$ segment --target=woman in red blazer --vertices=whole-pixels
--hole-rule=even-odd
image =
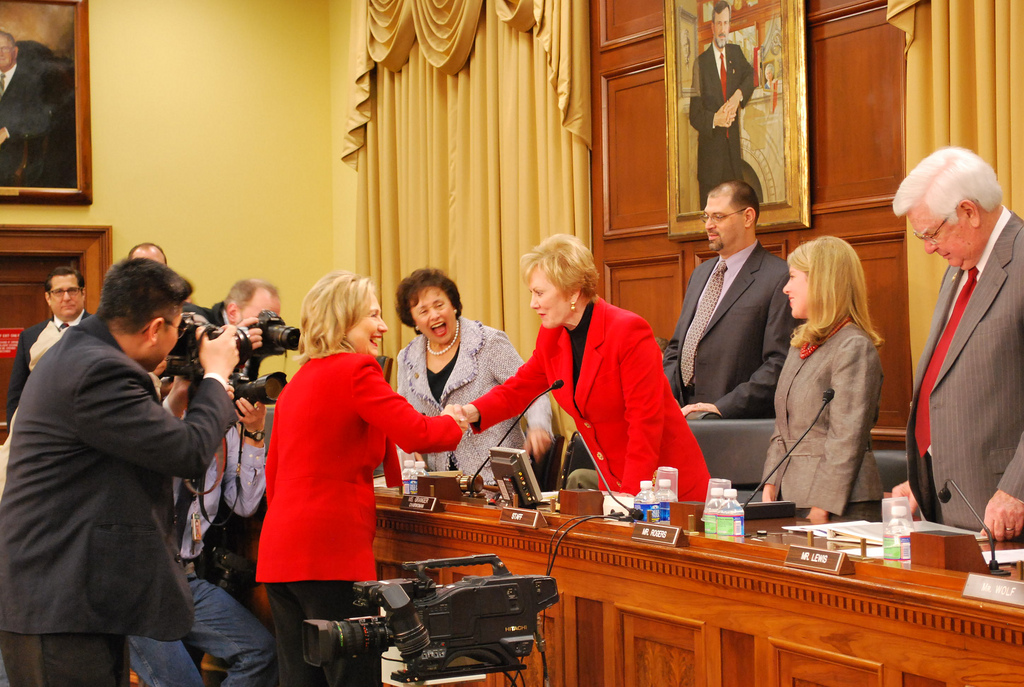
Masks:
[[[376,360],[379,340],[387,330],[370,280],[348,272],[335,271],[322,278],[306,296],[302,304],[299,358],[303,365],[278,398],[267,462],[267,509],[260,540],[256,579],[265,583],[275,624],[282,685],[380,685],[380,655],[339,662],[320,669],[303,661],[301,631],[303,619],[343,619],[366,614],[353,605],[352,582],[377,579],[372,547],[376,526],[373,471],[383,460],[389,486],[401,482],[395,444],[412,453],[455,449],[464,432],[449,408],[439,417],[425,418],[388,385]]]
[[[553,392],[556,401],[574,420],[612,490],[637,494],[641,480],[651,479],[658,466],[671,466],[679,469],[679,500],[704,500],[709,476],[703,456],[673,397],[661,363],[661,354],[649,324],[638,315],[611,305],[595,296],[598,277],[591,252],[576,237],[554,234],[521,259],[521,270],[531,292],[531,307],[539,314],[542,326],[533,355],[512,378],[461,410],[478,432],[521,411],[531,399],[559,379],[565,384]]]

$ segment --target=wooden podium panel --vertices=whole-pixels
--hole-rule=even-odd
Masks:
[[[921,687],[961,685],[992,687],[1019,684],[1024,671],[1024,609],[961,598],[966,574],[916,566],[909,570],[887,568],[880,561],[855,562],[855,574],[842,577],[785,567],[786,546],[728,542],[692,535],[686,548],[667,548],[630,541],[631,525],[593,521],[579,526],[563,539],[552,574],[557,580],[561,601],[547,611],[544,626],[552,684],[566,687],[684,685],[722,687],[831,686],[863,685]],[[444,513],[403,513],[394,497],[378,495],[376,554],[383,573],[392,573],[401,562],[487,553],[498,554],[513,574],[544,574],[552,531],[567,519],[548,515],[549,527],[533,530],[499,524],[499,509],[454,504]],[[542,684],[539,655],[534,650],[525,684]],[[441,570],[440,582],[452,582],[457,571]],[[486,684],[500,686],[503,679],[491,677]]]

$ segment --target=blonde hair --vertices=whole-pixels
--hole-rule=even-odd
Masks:
[[[312,359],[321,358],[341,352],[355,352],[347,337],[347,332],[364,317],[368,315],[370,299],[375,295],[375,289],[370,279],[351,272],[340,270],[331,272],[320,279],[304,297],[301,308],[300,327],[301,332],[296,359],[302,364]]]
[[[835,327],[847,316],[870,337],[877,348],[882,345],[882,339],[872,325],[868,309],[866,282],[860,260],[852,246],[842,239],[831,236],[823,236],[799,245],[788,257],[789,267],[806,273],[808,285],[807,298],[807,321],[796,328],[791,339],[791,346],[799,347],[805,344],[815,345],[824,342]]]
[[[593,301],[597,291],[598,274],[591,251],[577,237],[566,234],[556,234],[547,238],[520,259],[520,267],[523,280],[528,283],[530,276],[535,269],[541,269],[549,281],[561,292],[567,295],[579,289],[581,298],[586,302]]]

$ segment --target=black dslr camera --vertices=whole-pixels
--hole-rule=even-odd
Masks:
[[[532,652],[538,613],[558,602],[557,582],[552,577],[535,575],[513,576],[495,554],[405,563],[403,569],[416,572],[417,578],[361,582],[354,585],[356,603],[371,612],[381,606],[386,616],[371,616],[341,620],[306,620],[303,626],[304,659],[308,664],[319,666],[347,657],[382,652],[393,645],[399,649],[408,669],[395,672],[392,678],[405,683],[431,679],[440,679],[485,673],[518,671],[526,667],[521,661]],[[424,570],[490,564],[493,574],[489,576],[467,576],[450,585],[439,586],[425,574]]]
[[[167,364],[164,374],[168,376],[179,376],[187,378],[195,384],[202,380],[205,373],[199,361],[200,340],[196,336],[197,330],[205,333],[206,338],[215,339],[223,333],[223,328],[210,324],[203,317],[190,312],[182,312],[181,332],[177,342],[166,358]],[[244,332],[236,331],[235,342],[239,356],[239,369],[252,355],[251,343]]]
[[[289,350],[297,350],[300,337],[300,328],[287,326],[284,320],[278,314],[268,310],[262,310],[258,316],[258,322],[253,326],[262,329],[262,346],[253,352],[253,358],[263,358],[283,354]]]

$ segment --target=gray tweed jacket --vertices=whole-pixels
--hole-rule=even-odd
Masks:
[[[523,361],[504,332],[488,327],[477,321],[461,317],[459,321],[461,338],[457,360],[438,403],[432,394],[427,381],[426,352],[426,338],[420,334],[398,354],[398,392],[424,415],[438,416],[447,404],[470,404],[495,386],[502,384],[518,370]],[[457,466],[465,473],[474,473],[487,457],[489,449],[495,446],[512,424],[513,419],[508,419],[481,433],[465,435],[454,453]],[[528,426],[551,432],[551,403],[545,396],[533,404],[526,414]],[[448,470],[449,453],[434,453],[424,455],[429,470]],[[516,427],[501,445],[520,449],[525,444],[523,432]],[[487,482],[493,482],[489,466],[480,473]]]

